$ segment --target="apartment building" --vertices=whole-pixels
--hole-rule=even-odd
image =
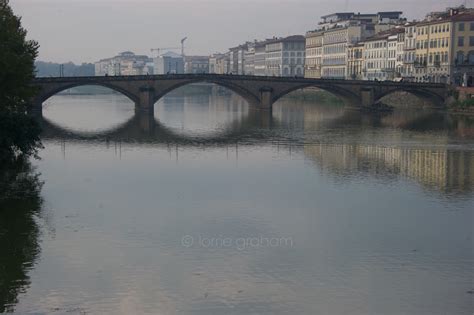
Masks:
[[[182,55],[172,52],[167,52],[162,54],[154,59],[154,74],[184,74],[184,59]]]
[[[450,52],[450,83],[465,86],[474,86],[474,72],[474,12],[470,11],[454,15],[450,18],[452,27],[452,46]],[[443,59],[441,57],[441,65],[444,66]],[[439,59],[435,59],[436,62]]]
[[[305,72],[304,74],[306,78],[321,78],[321,71],[323,51],[323,41],[324,31],[310,31],[306,33],[305,52]]]
[[[266,54],[266,41],[259,41],[261,42],[256,42],[254,45],[254,75],[259,76],[265,76],[266,74],[266,64],[265,60]]]
[[[266,75],[271,76],[304,76],[305,44],[305,37],[301,35],[294,35],[283,38],[275,38],[266,42],[265,49],[265,55]]]
[[[255,43],[248,43],[247,45],[247,49],[244,53],[244,59],[243,74],[248,75],[255,75]]]
[[[446,82],[450,81],[450,48],[452,44],[452,36],[453,28],[451,18],[438,20],[421,22],[417,25],[415,75],[416,82]],[[462,41],[460,44],[463,45]]]
[[[364,63],[363,76],[364,80],[387,80],[391,75],[387,72],[388,66],[388,40],[390,36],[390,32],[383,32],[367,39],[363,42],[364,46]]]
[[[136,55],[130,51],[125,51],[114,57],[110,58],[103,59],[95,63],[95,76],[114,75],[139,75],[150,74],[150,70],[148,66],[153,62],[153,59],[147,56],[143,55]]]
[[[347,70],[347,77],[353,80],[363,80],[364,58],[364,44],[360,42],[359,43],[348,46]]]
[[[404,30],[405,30],[404,34],[403,57],[403,63],[401,71],[401,77],[404,79],[402,80],[411,82],[415,81],[415,75],[414,77],[415,69],[414,65],[416,53],[416,23],[408,23],[404,25]]]
[[[207,56],[185,56],[185,62],[184,67],[185,73],[194,74],[199,74],[208,73],[209,71],[209,57]]]
[[[229,73],[241,75],[243,75],[245,71],[244,66],[245,57],[245,53],[247,52],[249,43],[246,43],[229,49],[229,54],[230,66]]]
[[[403,27],[399,27],[400,29],[396,34],[396,53],[395,70],[395,74],[396,78],[401,80],[403,76],[402,73],[403,72],[404,60],[405,48],[404,50],[405,42],[405,28]]]
[[[361,59],[360,54],[363,48],[356,43],[374,35],[379,32],[387,30],[404,21],[401,17],[402,12],[396,11],[391,12],[380,12],[375,14],[345,13],[335,13],[321,17],[322,21],[319,25],[319,30],[307,32],[307,51],[306,64],[307,77],[315,77],[345,79],[351,79],[354,75],[361,77]]]
[[[375,30],[373,24],[354,24],[350,23],[349,25],[341,26],[324,31],[323,39],[321,75],[322,78],[334,78],[341,79],[350,78],[351,75],[348,70],[348,46],[357,44],[360,41],[374,34]]]

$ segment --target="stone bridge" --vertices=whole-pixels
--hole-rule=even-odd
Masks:
[[[201,82],[213,83],[225,87],[243,97],[249,104],[251,108],[266,110],[271,110],[274,103],[282,97],[296,90],[311,87],[316,87],[329,92],[341,98],[346,105],[355,107],[362,106],[370,106],[388,94],[399,91],[406,91],[429,101],[436,107],[443,107],[447,100],[449,88],[446,84],[379,81],[366,81],[275,77],[206,74],[177,74],[171,75],[112,76],[72,77],[38,78],[34,79],[33,84],[39,88],[38,94],[31,102],[33,111],[41,111],[43,102],[52,96],[64,90],[79,86],[90,85],[97,85],[109,88],[123,94],[135,103],[137,111],[153,112],[154,104],[167,93],[184,85]]]

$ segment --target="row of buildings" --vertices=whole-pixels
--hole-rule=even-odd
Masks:
[[[230,49],[225,54],[215,54],[210,57],[210,73],[222,73],[276,76],[303,76],[309,78],[349,79],[366,80],[384,80],[447,83],[461,85],[472,85],[474,70],[474,10],[461,6],[454,8],[449,8],[444,11],[429,13],[424,20],[409,22],[402,17],[402,12],[380,12],[372,14],[365,14],[349,12],[332,14],[324,16],[316,29],[307,32],[305,36],[296,35],[283,38],[274,38],[261,41],[248,42]]]
[[[169,51],[154,58],[143,55],[137,55],[129,51],[121,53],[114,57],[103,59],[95,63],[95,75],[100,76],[111,75],[109,76],[126,75],[169,74],[196,73],[209,73],[209,56],[185,56]]]
[[[467,86],[473,85],[474,69],[474,9],[461,6],[440,12],[431,12],[421,21],[407,22],[398,11],[364,14],[351,12],[330,14],[323,17],[317,28],[302,35],[296,35],[285,37],[275,37],[260,41],[247,42],[231,48],[226,53],[217,53],[210,56],[184,56],[169,51],[155,58],[124,52],[115,57],[102,60],[96,63],[96,75],[121,75],[187,73],[206,73],[269,76],[283,76],[315,78],[365,80],[382,80],[447,83]]]

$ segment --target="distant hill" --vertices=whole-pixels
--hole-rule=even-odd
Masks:
[[[62,64],[64,65],[64,76],[95,76],[95,69],[94,64],[88,63],[84,63],[80,65],[77,65],[71,62]],[[37,73],[37,77],[48,77],[52,76],[55,77],[59,76],[60,72],[60,64],[58,63],[38,61],[35,64]]]

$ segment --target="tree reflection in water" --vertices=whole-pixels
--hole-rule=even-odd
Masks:
[[[28,273],[35,263],[40,251],[39,242],[39,229],[36,218],[41,208],[42,200],[40,194],[42,185],[38,175],[27,160],[20,160],[13,163],[3,164],[0,167],[0,284],[0,313],[13,311],[18,298],[18,294],[24,291],[30,283]]]

